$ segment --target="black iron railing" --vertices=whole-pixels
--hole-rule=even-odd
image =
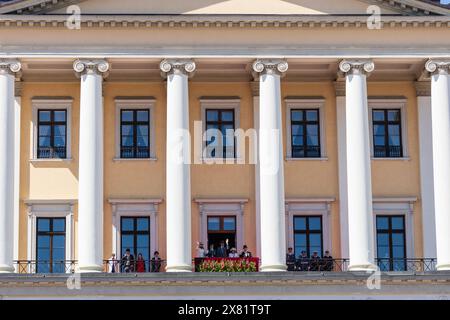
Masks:
[[[66,147],[38,147],[37,154],[37,158],[40,159],[65,159],[67,155],[66,152]]]
[[[67,261],[60,260],[56,261],[56,260],[51,261],[43,260],[22,260],[20,261],[15,261],[14,263],[17,273],[24,274],[31,274],[35,273],[39,274],[56,273],[75,273],[77,261],[73,260]]]
[[[121,156],[121,158],[136,158],[140,159],[145,158],[149,158],[150,156],[150,152],[149,147],[129,147],[121,146],[120,152]]]
[[[287,271],[311,271],[334,272],[343,272],[348,270],[349,259],[345,259],[309,258],[301,258],[293,260],[287,261]]]
[[[381,271],[404,271],[419,272],[436,271],[436,259],[430,258],[419,258],[415,259],[411,258],[405,259],[400,259],[396,258],[396,259],[377,258],[376,263],[380,270]]]
[[[400,146],[374,146],[374,157],[390,157],[394,158],[398,157],[402,157],[402,147]]]

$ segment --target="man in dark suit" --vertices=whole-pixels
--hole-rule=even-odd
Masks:
[[[216,248],[215,257],[224,258],[228,257],[228,249],[226,245],[225,247],[225,243],[224,241],[220,241],[220,245],[217,249]]]
[[[134,271],[134,256],[131,254],[130,249],[126,249],[125,255],[123,256],[121,260],[122,272],[129,273]]]
[[[287,271],[294,271],[295,269],[295,265],[296,259],[295,254],[292,247],[289,247],[288,250],[288,254],[287,252],[286,257]]]
[[[249,249],[248,248],[247,245],[244,245],[243,248],[243,250],[240,256],[242,258],[251,258],[252,256],[251,252],[247,250]]]

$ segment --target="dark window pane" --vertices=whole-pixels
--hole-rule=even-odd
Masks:
[[[383,259],[389,259],[390,254],[389,253],[389,247],[387,246],[378,246],[377,252],[378,258]]]
[[[148,137],[149,131],[148,125],[138,125],[137,128],[137,135],[139,136],[143,136]]]
[[[310,217],[309,220],[309,229],[312,230],[320,230],[322,229],[321,222],[321,218],[319,217]]]
[[[53,250],[60,249],[64,250],[62,252],[64,253],[65,244],[65,236],[63,235],[54,235],[53,238]],[[65,255],[63,253],[63,256]],[[65,257],[61,257],[63,258]]]
[[[37,238],[37,247],[40,248],[50,248],[50,236],[46,235],[38,235]]]
[[[405,258],[404,249],[406,249],[402,246],[398,246],[400,247],[393,247],[393,257],[391,258],[401,258],[401,259]]]
[[[304,129],[303,131],[304,127],[302,125],[298,125],[294,124],[293,126],[292,124],[292,135],[303,135]]]
[[[123,121],[132,122],[134,117],[134,114],[132,110],[123,110],[121,116],[121,120]]]
[[[402,233],[393,233],[392,236],[392,245],[395,246],[404,246],[404,234]]]
[[[51,145],[51,138],[49,137],[40,137],[39,140],[39,147],[50,147]]]
[[[380,246],[389,246],[389,235],[386,233],[378,233],[377,238],[377,245]]]
[[[207,121],[218,121],[219,116],[217,115],[219,114],[218,110],[207,110]]]
[[[377,146],[385,146],[385,138],[386,137],[377,135],[375,136],[374,137],[374,145]]]
[[[384,114],[385,114],[383,110],[373,110],[373,121],[384,121]]]
[[[321,248],[321,234],[310,234],[310,244],[312,250],[312,247]],[[319,254],[321,250],[317,250],[318,252]]]
[[[65,137],[66,133],[66,126],[64,125],[55,125],[54,128],[54,135],[57,136],[61,136]]]
[[[383,136],[385,133],[385,127],[384,125],[376,124],[373,127],[374,131],[374,135],[378,135]]]
[[[291,113],[291,120],[294,121],[302,121],[303,119],[303,111],[301,110],[292,110]]]
[[[123,234],[122,235],[121,244],[123,249],[123,253],[125,253],[125,250],[128,249],[133,249],[133,241],[134,237],[133,235]]]
[[[317,121],[318,119],[318,111],[314,110],[310,110],[306,111],[306,120],[309,121]]]
[[[138,218],[137,221],[137,230],[140,231],[148,231],[149,229],[149,219],[147,218]]]
[[[40,137],[44,137],[47,136],[47,137],[51,136],[51,126],[49,125],[39,125],[39,135]]]
[[[54,139],[54,147],[62,147],[66,146],[66,141],[65,137],[61,136],[55,136]]]
[[[141,122],[145,122],[149,121],[149,111],[147,110],[141,110],[137,111],[137,121]]]
[[[400,120],[400,111],[398,110],[389,110],[388,113],[388,120],[391,121],[395,121],[399,122]]]
[[[66,120],[66,111],[54,111],[54,121],[59,122],[65,122]]]
[[[307,135],[318,135],[318,125],[307,125],[306,127]]]
[[[139,247],[143,247],[147,248],[149,244],[149,235],[144,235],[138,234],[136,238],[137,240],[136,246]]]
[[[132,218],[122,218],[122,231],[132,231],[134,228],[134,219]]]
[[[229,110],[231,111],[223,111],[221,115],[222,115],[222,121],[233,121],[234,110]]]
[[[138,136],[137,141],[137,146],[140,147],[148,147],[149,145],[148,137],[146,136]]]
[[[53,231],[56,232],[64,232],[65,230],[65,226],[66,220],[64,219],[53,219]]]
[[[218,218],[208,218],[208,230],[220,230],[220,219]]]
[[[376,222],[377,220],[377,229],[381,230],[385,230],[389,228],[389,222],[388,217],[377,217]]]
[[[224,220],[224,230],[234,230],[236,229],[235,222],[235,218],[231,217],[225,217]]]
[[[38,218],[37,223],[38,221],[38,232],[41,231],[50,231],[50,219],[42,218]]]
[[[404,217],[392,217],[391,224],[392,222],[392,229],[399,230],[403,230],[404,228]]]
[[[38,248],[37,253],[37,257],[36,257],[38,261],[49,261],[50,259],[50,249],[48,249]]]
[[[389,125],[388,129],[389,131],[389,135],[395,135],[399,136],[400,134],[400,129],[399,125]]]
[[[45,121],[51,121],[51,112],[49,111],[39,111],[39,120],[40,122]]]
[[[307,138],[307,145],[310,146],[319,146],[319,137],[315,135],[308,135]]]
[[[297,230],[306,230],[306,218],[304,217],[295,217],[294,220],[294,229]]]
[[[121,131],[122,135],[128,136],[132,136],[133,134],[133,126],[131,125],[122,125],[122,129]]]
[[[300,136],[293,136],[292,138],[292,142],[293,146],[303,146],[304,142],[304,136],[302,135],[298,135]]]

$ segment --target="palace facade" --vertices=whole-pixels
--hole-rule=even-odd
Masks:
[[[404,0],[398,1],[217,0],[152,2],[148,1],[39,1],[2,1],[0,11],[0,273],[21,273],[110,272],[112,253],[119,260],[129,248],[135,259],[141,253],[149,271],[154,251],[158,251],[163,263],[160,271],[191,272],[199,243],[217,249],[222,241],[240,252],[245,244],[257,259],[260,272],[287,271],[286,254],[291,247],[296,259],[326,256],[326,250],[333,258],[332,271],[370,272],[375,270],[400,272],[449,271],[450,263],[450,7],[431,1]]]

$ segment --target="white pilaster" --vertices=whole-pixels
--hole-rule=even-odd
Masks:
[[[78,272],[103,272],[103,106],[102,87],[103,77],[107,75],[109,64],[106,60],[76,60],[74,64],[74,70],[80,75],[81,81],[80,110],[79,168],[78,233]]]
[[[167,78],[167,106],[166,185],[166,193],[167,259],[166,272],[192,272],[191,211],[190,170],[190,150],[189,115],[188,78],[195,71],[196,65],[192,60],[163,60],[160,65],[160,69]]]
[[[370,153],[369,126],[366,77],[368,73],[372,72],[374,68],[373,62],[369,60],[345,60],[340,63],[340,71],[344,73],[346,78],[346,97],[345,101],[346,107],[345,115],[346,147],[347,184],[349,248],[349,270],[356,271],[376,270],[374,263],[374,241],[373,220]]]
[[[434,197],[436,236],[437,270],[450,270],[450,60],[429,60],[425,66],[426,70],[431,73],[431,109],[432,125],[434,188]]]
[[[431,86],[430,82],[421,81],[416,83],[417,98],[418,118],[420,161],[421,202],[422,208],[422,221],[423,243],[423,257],[428,258],[436,258],[436,234],[434,200],[433,156],[432,135],[431,94]]]
[[[260,214],[261,236],[261,271],[286,271],[286,264],[285,257],[286,251],[285,218],[284,171],[284,167],[281,101],[281,75],[287,71],[288,65],[286,61],[278,60],[256,60],[253,65],[253,70],[260,74],[260,99],[259,122],[259,151],[260,181]]]
[[[14,254],[14,215],[15,183],[14,179],[15,167],[15,108],[15,74],[21,70],[21,65],[19,61],[15,60],[2,60],[0,62],[0,273],[10,273],[15,271],[13,264]]]

